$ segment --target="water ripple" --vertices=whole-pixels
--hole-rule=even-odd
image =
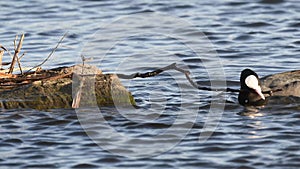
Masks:
[[[101,124],[91,115],[88,120],[92,120],[87,129],[83,129],[75,111],[70,109],[60,109],[41,111],[28,109],[0,110],[0,168],[7,168],[250,168],[298,168],[300,164],[299,159],[299,135],[300,115],[299,100],[292,98],[274,99],[270,104],[256,112],[245,112],[244,108],[238,105],[236,93],[219,93],[195,90],[189,86],[184,76],[171,71],[152,78],[122,81],[133,94],[140,109],[124,109],[119,113],[115,107],[101,107],[101,112],[108,124],[119,132],[133,137],[126,142],[134,143],[134,146],[144,146],[161,143],[176,142],[181,132],[191,126],[190,132],[172,149],[158,156],[148,158],[132,159],[112,154],[98,146],[89,136],[97,136],[109,127]],[[55,54],[43,68],[73,65],[78,60],[84,46],[95,34],[99,27],[123,17],[135,14],[158,13],[180,17],[194,24],[192,28],[174,30],[187,38],[207,36],[213,44],[217,54],[220,58],[226,74],[228,87],[239,88],[239,72],[246,67],[255,69],[261,76],[299,68],[299,51],[300,40],[298,15],[299,4],[286,0],[259,0],[255,2],[243,2],[214,0],[208,1],[170,1],[148,2],[119,0],[115,1],[56,1],[45,3],[37,1],[1,2],[1,45],[13,50],[13,41],[17,33],[26,32],[23,50],[27,52],[22,61],[23,67],[31,67],[41,62],[50,52],[64,33],[69,30],[67,38]],[[117,42],[108,52],[105,44],[110,42],[110,37],[98,43],[94,51],[94,61],[105,72],[131,73],[148,71],[177,62],[181,66],[188,68],[199,85],[210,86],[211,82],[204,64],[213,63],[206,50],[198,55],[174,37],[162,35],[158,31],[150,34],[132,36],[123,29],[107,28],[103,30],[124,34],[128,33],[128,37]],[[224,97],[226,101],[225,108],[214,132],[210,129],[204,130],[207,125],[211,103],[215,94]],[[178,133],[168,134],[155,141],[143,141],[168,130],[172,126]],[[183,123],[173,124],[180,111],[185,113],[183,117],[188,119],[193,113],[197,115],[196,119],[187,120]],[[133,153],[129,148],[114,146],[114,150],[125,153]],[[206,142],[199,142],[200,134],[212,134]],[[106,145],[110,145],[110,134],[100,139]],[[172,30],[168,22],[164,22],[162,30]],[[147,31],[156,27],[147,25],[138,29]],[[3,61],[9,61],[11,57],[4,55]],[[180,93],[178,89],[184,89],[186,93]],[[99,59],[104,53],[108,57]],[[149,22],[141,19],[140,23]]]

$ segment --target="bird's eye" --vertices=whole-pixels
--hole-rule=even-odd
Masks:
[[[245,100],[245,103],[248,103],[248,100]]]

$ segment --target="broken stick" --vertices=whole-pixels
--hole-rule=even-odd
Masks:
[[[163,68],[159,68],[153,71],[144,73],[136,73],[128,75],[122,74],[117,74],[118,77],[122,79],[127,79],[142,78],[152,77],[157,75],[165,71],[170,70],[175,70],[185,74],[186,78],[193,87],[199,89],[199,90],[214,91],[233,92],[240,92],[242,91],[238,89],[226,88],[220,88],[218,89],[209,87],[201,86],[200,86],[190,78],[190,72],[176,66],[176,63],[173,63]],[[277,90],[271,91],[263,91],[264,94],[267,94],[272,95],[272,93],[277,92],[282,90],[278,89]]]
[[[57,44],[50,53],[47,57],[46,59],[45,59],[39,64],[33,67],[26,72],[29,72],[34,69],[40,67],[46,62],[49,60],[49,59],[57,49],[67,35],[68,33],[67,31],[61,38]]]
[[[0,50],[0,70],[2,67],[2,60],[4,52],[4,50]]]
[[[25,36],[26,35],[22,34],[17,47],[15,50],[15,52],[12,60],[11,65],[9,69],[9,72],[7,73],[12,74],[12,72],[13,72],[16,61],[19,63],[20,63],[19,60],[18,55],[22,47],[22,44]],[[20,68],[20,65],[19,66]]]

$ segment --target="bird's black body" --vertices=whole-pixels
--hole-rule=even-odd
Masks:
[[[240,81],[241,87],[240,92],[238,98],[239,103],[244,106],[261,106],[267,103],[267,102],[270,97],[270,93],[266,94],[264,91],[274,91],[271,96],[284,96],[288,97],[291,96],[296,97],[300,97],[300,70],[285,72],[267,76],[261,79],[259,79],[258,75],[253,71],[249,69],[246,69],[241,72]],[[247,77],[251,76],[251,75],[255,76],[258,81],[258,85],[262,88],[262,92],[266,98],[264,99],[253,89],[248,87],[245,81]]]

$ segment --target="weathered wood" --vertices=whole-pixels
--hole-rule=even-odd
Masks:
[[[48,58],[46,58],[39,64],[33,67],[26,72],[31,72],[29,71],[36,69],[34,68],[39,68],[40,67],[50,59],[50,58],[58,48],[63,41],[64,39],[67,35],[67,33],[65,33],[61,38],[54,48],[52,50],[48,56],[46,57]]]
[[[9,69],[9,72],[7,73],[11,74],[13,71],[15,64],[16,60],[19,64],[20,63],[19,60],[18,55],[21,50],[23,42],[25,36],[26,35],[22,34],[17,47],[15,50],[15,51],[12,61],[11,65]],[[20,68],[20,65],[19,66]]]
[[[118,104],[124,105],[135,105],[134,99],[130,92],[121,84],[117,76],[113,74],[102,74],[101,70],[93,68],[94,74],[87,74],[85,71],[83,75],[77,71],[82,68],[82,64],[70,67],[64,67],[48,70],[42,70],[39,72],[32,72],[21,75],[16,75],[19,77],[0,79],[0,108],[7,108],[5,109],[18,108],[49,109],[62,108],[71,108],[73,100],[72,95],[74,96],[78,89],[78,85],[81,81],[83,76],[85,77],[85,82],[82,87],[81,102],[79,103],[79,107],[92,106],[98,105],[99,106],[110,106]],[[83,70],[91,69],[92,66],[85,66]]]
[[[2,60],[4,52],[4,50],[0,50],[0,69],[2,69]]]

